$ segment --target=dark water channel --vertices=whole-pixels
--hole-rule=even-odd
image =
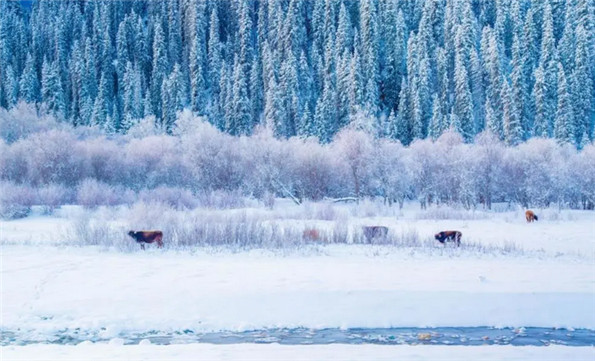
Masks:
[[[484,345],[547,346],[553,344],[572,346],[595,346],[595,330],[579,329],[537,328],[533,327],[523,328],[461,327],[442,327],[438,328],[367,328],[337,329],[279,328],[237,332],[216,332],[204,333],[187,330],[168,332],[154,330],[142,333],[121,334],[116,337],[123,339],[124,344],[134,345],[146,340],[160,345],[196,343],[227,344],[248,343],[275,343],[291,345],[326,344],[340,343],[345,344],[368,344],[395,345],[408,344],[445,345]],[[101,342],[109,342],[111,338],[99,337],[100,331],[86,332],[79,329],[67,329],[48,337],[28,337],[21,331],[1,331],[0,345],[24,345],[37,343],[54,344],[77,344],[84,341]]]

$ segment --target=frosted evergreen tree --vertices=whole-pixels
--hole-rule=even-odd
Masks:
[[[501,52],[506,54],[507,58],[511,56],[509,51],[512,47],[513,33],[512,34],[513,29],[512,22],[510,16],[510,2],[506,1],[500,1],[496,8],[496,21],[494,25],[494,29]]]
[[[349,110],[351,118],[362,108],[363,96],[362,92],[364,79],[363,78],[361,59],[358,51],[356,47],[352,56],[351,59],[349,71],[349,82],[350,86],[349,91]]]
[[[143,19],[139,17],[135,24],[134,33],[134,40],[133,44],[134,48],[134,58],[139,68],[139,70],[144,77],[149,75],[148,73],[150,65],[152,60],[150,57],[150,45],[152,37],[149,37],[145,28]]]
[[[453,112],[458,117],[458,123],[460,127],[456,129],[463,137],[466,142],[471,142],[475,134],[474,127],[475,122],[473,118],[473,112],[471,94],[469,86],[468,74],[465,66],[462,57],[457,54],[456,58],[455,73],[455,98]]]
[[[523,36],[520,42],[522,56],[523,56],[522,62],[523,66],[523,74],[528,93],[530,93],[533,88],[535,80],[534,75],[535,70],[538,65],[537,61],[539,53],[538,43],[538,35],[536,27],[534,25],[534,8],[529,8],[526,14],[526,17],[523,29]],[[532,109],[526,113],[530,116],[534,113],[534,109]],[[532,104],[526,104],[528,108]]]
[[[57,62],[50,62],[44,60],[42,71],[42,101],[46,105],[48,110],[59,117],[63,117],[65,114],[65,106],[66,108],[64,92],[59,74]]]
[[[322,143],[328,143],[332,138],[336,130],[335,127],[337,123],[336,92],[336,91],[331,82],[325,82],[323,92],[317,103],[314,119],[314,135],[318,137]]]
[[[23,100],[28,103],[37,103],[40,99],[40,85],[34,62],[31,54],[28,54],[25,66],[20,82],[20,95]]]
[[[239,17],[239,31],[238,35],[239,49],[239,64],[242,69],[244,79],[242,81],[247,83],[247,80],[249,76],[250,67],[252,60],[253,51],[252,34],[252,29],[253,25],[250,10],[249,0],[240,0]]]
[[[503,115],[504,139],[506,144],[512,146],[518,145],[523,139],[523,131],[519,117],[520,111],[511,90],[509,83],[505,80],[502,87]]]
[[[281,69],[280,85],[285,103],[286,116],[285,137],[290,137],[296,135],[296,125],[299,121],[299,115],[302,109],[297,68],[297,62],[292,52],[288,52],[288,57],[283,63]]]
[[[112,73],[108,70],[103,72],[100,81],[98,94],[95,100],[91,122],[91,124],[97,125],[107,130],[113,131],[117,131],[119,127],[117,123],[117,119],[114,118],[112,113],[114,109],[112,96],[113,92],[112,86],[113,84]]]
[[[502,122],[502,118],[497,116],[493,105],[489,96],[486,100],[485,108],[486,128],[500,140],[504,140],[504,131]]]
[[[6,99],[7,105],[9,109],[17,103],[19,90],[19,82],[17,77],[11,65],[6,68],[6,76],[5,85]]]
[[[205,114],[207,98],[207,82],[205,78],[207,62],[206,36],[205,32],[206,26],[205,12],[198,10],[195,15],[195,26],[193,30],[193,37],[191,41],[189,57],[190,77],[190,93],[192,110],[201,114]]]
[[[489,103],[492,109],[494,116],[498,119],[502,119],[502,103],[501,99],[502,77],[502,70],[500,54],[495,35],[492,30],[485,27],[482,36],[482,46],[481,51],[484,61],[484,65],[486,72],[485,76],[486,82],[486,97],[489,98]],[[500,134],[502,133],[495,132],[495,134]]]
[[[234,66],[232,95],[231,102],[227,103],[231,111],[226,128],[229,133],[233,135],[246,135],[250,133],[252,129],[251,110],[248,94],[248,86],[242,65],[236,59]]]
[[[557,42],[561,39],[565,25],[566,4],[567,0],[551,0],[553,23],[554,35]]]
[[[124,73],[128,62],[133,60],[129,50],[127,24],[127,20],[125,20],[120,23],[117,34],[116,39],[116,44],[117,62],[116,71],[119,83],[123,82]]]
[[[533,133],[535,136],[546,137],[551,136],[550,114],[555,113],[555,108],[551,106],[551,102],[548,98],[548,85],[545,77],[543,68],[541,66],[536,69],[534,76],[535,78],[535,84],[533,90],[533,96],[535,103],[535,112],[534,129]]]
[[[126,130],[130,128],[134,124],[136,119],[139,119],[143,116],[142,111],[142,100],[140,73],[137,68],[133,68],[132,63],[128,61],[123,79],[124,94],[123,97],[123,114],[124,114],[122,127]]]
[[[574,62],[576,38],[577,16],[576,12],[577,10],[576,5],[571,4],[576,0],[567,0],[565,19],[564,23],[563,34],[557,46],[560,60],[564,68],[568,71],[574,69]]]
[[[429,127],[428,132],[428,136],[435,140],[440,137],[440,136],[447,127],[445,125],[446,120],[445,117],[444,112],[442,108],[442,103],[436,94],[434,94],[433,101],[433,107],[432,116]]]
[[[227,129],[227,124],[231,116],[231,101],[233,93],[230,78],[231,80],[231,76],[227,76],[229,67],[224,65],[221,70],[221,74],[219,88],[220,89],[219,94],[217,117],[211,116],[212,122],[217,126],[219,130],[223,131]]]
[[[593,58],[589,56],[589,48],[588,35],[583,25],[579,25],[576,31],[577,37],[576,52],[574,57],[575,63],[574,71],[571,76],[572,94],[572,107],[574,111],[576,123],[575,126],[577,139],[579,146],[583,146],[583,139],[586,133],[588,139],[593,140],[593,134],[595,126],[595,97],[593,88],[594,86],[594,74],[590,69],[590,65],[593,70]]]
[[[363,61],[363,75],[366,80],[364,94],[364,103],[367,110],[371,115],[376,116],[379,109],[379,96],[378,83],[380,79],[378,61],[378,48],[379,40],[377,14],[375,3],[370,0],[362,0],[360,4],[360,15],[361,41]]]
[[[397,17],[396,24],[395,43],[394,54],[396,77],[396,83],[397,87],[394,91],[398,94],[401,90],[400,86],[402,81],[406,76],[407,68],[406,69],[407,49],[407,35],[408,33],[403,12],[402,10],[399,10]],[[397,97],[394,102],[398,102],[398,95]]]
[[[252,113],[251,117],[255,125],[259,123],[261,114],[264,108],[265,98],[264,91],[264,87],[262,75],[262,70],[261,57],[257,55],[253,59],[253,63],[251,67],[250,82],[250,87],[249,92],[251,95]]]
[[[404,56],[400,47],[403,40],[399,38],[400,35],[397,31],[397,9],[396,2],[392,1],[380,4],[385,6],[382,12],[381,29],[381,35],[379,41],[383,44],[379,48],[380,53],[379,56],[381,65],[380,74],[380,87],[381,109],[395,109],[397,105],[398,94],[400,82],[398,61],[400,61],[400,57]]]
[[[340,6],[338,24],[337,29],[336,46],[336,50],[338,55],[344,54],[346,49],[350,53],[353,46],[353,31],[351,21],[349,15],[343,2],[341,2]]]
[[[74,44],[72,53],[70,58],[68,72],[69,70],[70,112],[71,124],[76,125],[80,124],[81,94],[83,73],[85,69],[83,56],[80,44],[77,39]]]
[[[530,101],[530,95],[528,92],[523,70],[522,56],[519,37],[515,35],[513,41],[512,56],[511,89],[512,95],[511,95],[516,106],[516,110],[518,113],[519,120],[523,130],[523,139],[527,139],[530,135],[531,130],[530,125],[529,110],[527,106]]]
[[[412,114],[410,103],[410,93],[404,78],[402,81],[400,94],[399,95],[399,101],[396,125],[396,129],[394,133],[397,138],[403,145],[407,145],[411,142],[413,137],[411,132]]]
[[[85,45],[84,58],[86,62],[82,80],[82,97],[86,97],[92,100],[94,100],[97,95],[98,89],[98,85],[97,68],[95,60],[96,56],[94,45],[93,47],[90,37],[85,40]]]
[[[552,129],[554,120],[555,112],[557,101],[556,86],[558,69],[557,68],[557,58],[553,26],[553,20],[551,6],[549,2],[545,2],[543,14],[543,28],[541,53],[539,65],[543,72],[544,82],[545,87],[542,89],[545,93],[539,101],[546,104],[541,105],[543,109],[553,110],[550,112],[545,112],[541,114],[545,118],[544,120],[548,125],[548,129]],[[537,98],[536,105],[537,107]]]
[[[304,7],[304,0],[291,0],[288,8],[283,30],[283,50],[286,57],[290,51],[296,59],[299,57],[302,51],[307,50],[308,44],[308,38],[306,34],[306,23]]]
[[[415,107],[414,111],[415,117],[414,116],[413,134],[414,138],[423,139],[427,134],[427,129],[429,121],[431,117],[431,94],[430,83],[431,81],[429,72],[430,63],[428,59],[425,57],[421,59],[419,66],[419,72],[417,85],[414,89],[414,101]]]
[[[264,111],[264,120],[267,127],[274,130],[274,134],[278,137],[284,137],[288,134],[287,127],[286,113],[280,87],[274,77],[270,77],[268,89],[266,95]]]
[[[266,39],[268,42],[271,49],[278,50],[278,46],[280,42],[279,35],[283,27],[282,20],[283,22],[283,11],[281,7],[281,0],[272,0],[268,1],[267,18],[267,26],[268,30]],[[324,1],[315,2],[324,8]],[[314,19],[313,18],[312,23],[315,28]]]
[[[169,55],[168,59],[171,64],[182,64],[182,28],[180,10],[179,6],[181,2],[175,0],[173,1],[167,1],[168,9],[168,16],[167,27],[168,40],[167,42]],[[196,23],[197,27],[202,24]],[[202,38],[201,41],[205,41]],[[198,18],[194,20],[199,20]]]
[[[149,117],[154,115],[153,107],[152,102],[153,102],[153,98],[149,88],[147,88],[145,94],[143,98],[143,109],[142,113],[144,118]]]
[[[219,34],[219,19],[217,10],[217,6],[214,6],[210,16],[210,21],[208,45],[208,79],[213,96],[217,96],[219,93],[219,88],[221,65],[220,39]]]
[[[351,57],[348,50],[346,48],[343,55],[339,60],[337,66],[337,85],[338,107],[338,120],[339,124],[338,127],[341,128],[349,122],[350,106],[350,86],[351,88],[350,71]]]
[[[559,144],[576,144],[577,140],[575,132],[575,126],[574,113],[572,110],[572,105],[571,96],[569,92],[569,87],[567,83],[565,73],[561,63],[558,63],[558,83],[557,96],[558,100],[557,105],[557,110],[555,115],[554,130],[554,136]]]
[[[483,71],[480,56],[478,53],[477,49],[472,49],[470,58],[469,71],[470,85],[472,96],[476,132],[481,132],[485,127],[485,111],[484,107],[485,101],[485,90],[483,84]]]
[[[153,41],[153,61],[151,81],[152,109],[157,118],[161,118],[162,114],[162,95],[161,93],[163,81],[168,73],[169,64],[167,57],[167,50],[163,30],[159,21],[157,21],[155,25]]]

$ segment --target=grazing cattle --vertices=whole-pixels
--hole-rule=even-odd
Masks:
[[[457,247],[460,246],[460,242],[462,235],[463,234],[459,231],[443,231],[436,234],[435,235],[435,239],[442,243],[443,245],[447,241],[454,241],[457,245]]]
[[[380,238],[384,238],[386,237],[388,232],[388,228],[383,226],[364,226],[363,228],[363,232],[367,242],[370,243],[373,239]]]
[[[527,210],[525,213],[527,223],[533,222],[534,221],[538,221],[538,216],[531,210]]]
[[[303,240],[310,241],[319,241],[320,239],[320,234],[318,230],[316,229],[307,229],[303,231],[303,235],[302,236]]]
[[[136,242],[140,244],[141,249],[145,249],[144,243],[150,243],[157,242],[158,248],[163,248],[163,243],[162,239],[164,234],[160,231],[128,231],[128,235],[133,238]]]

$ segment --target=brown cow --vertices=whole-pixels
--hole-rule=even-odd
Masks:
[[[378,238],[384,238],[386,237],[388,232],[388,228],[383,226],[366,226],[362,227],[365,238],[368,243],[371,243],[372,240]]]
[[[157,231],[128,231],[128,235],[133,238],[136,242],[140,244],[141,249],[145,249],[144,243],[150,243],[157,242],[158,248],[163,248],[163,243],[162,239],[164,234],[160,231],[156,230]]]
[[[538,216],[531,210],[527,210],[525,213],[527,223],[530,223],[534,221],[538,221]]]
[[[311,228],[303,231],[303,235],[302,236],[303,240],[310,241],[319,241],[320,239],[320,234],[318,230],[316,229]]]
[[[462,235],[463,234],[459,231],[443,231],[436,234],[435,235],[435,239],[439,241],[440,243],[445,244],[446,241],[453,241],[456,243],[457,247],[460,246],[460,242]]]

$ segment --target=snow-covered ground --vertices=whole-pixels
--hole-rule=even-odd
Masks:
[[[319,245],[287,250],[237,250],[209,248],[158,250],[150,246],[147,251],[124,252],[98,247],[78,247],[66,245],[60,240],[73,218],[73,209],[52,217],[37,215],[20,220],[2,222],[0,231],[2,280],[1,301],[2,328],[29,340],[48,341],[56,332],[76,329],[110,339],[132,332],[191,330],[198,332],[225,330],[237,331],[266,328],[363,328],[465,326],[595,328],[595,219],[592,212],[544,210],[538,223],[526,224],[520,211],[486,213],[446,220],[426,219],[440,216],[427,211],[405,211],[393,216],[351,217],[346,220],[354,227],[360,224],[381,224],[390,226],[392,232],[415,232],[425,235],[444,229],[460,229],[464,235],[463,241],[495,246],[491,251],[445,248],[438,244],[419,249],[364,245]],[[593,348],[559,347],[440,347],[368,346],[194,345],[146,346],[85,345],[79,346],[30,345],[2,347],[3,359],[74,359],[83,355],[115,359],[190,358],[199,352],[206,359],[326,359],[331,355],[344,359],[359,359],[370,355],[375,359],[463,358],[514,359],[593,359]],[[498,253],[507,245],[514,244],[515,251]]]
[[[75,346],[37,345],[22,347],[6,347],[1,349],[3,360],[36,361],[58,360],[62,361],[137,360],[157,361],[180,360],[234,360],[274,361],[337,360],[345,361],[358,360],[390,361],[437,360],[462,360],[525,361],[529,360],[552,361],[572,360],[577,361],[592,361],[595,356],[595,350],[591,347],[568,347],[560,346],[538,347],[490,346],[475,347],[457,346],[392,346],[370,345],[319,345],[299,346],[244,344],[222,345],[197,344],[160,346],[152,345],[126,346],[107,344],[85,344]]]

